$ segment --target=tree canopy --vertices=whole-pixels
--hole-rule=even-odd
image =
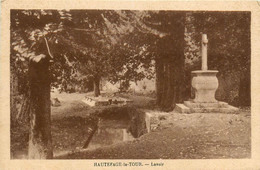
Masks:
[[[128,11],[91,10],[87,11],[81,10],[64,10],[60,11],[50,10],[16,10],[11,12],[11,36],[12,40],[11,49],[11,55],[15,65],[19,65],[19,74],[27,71],[26,66],[26,61],[30,60],[39,61],[43,58],[49,56],[53,64],[51,65],[52,75],[52,86],[64,85],[70,82],[76,83],[94,77],[108,77],[112,82],[116,82],[120,80],[132,80],[136,81],[146,77],[152,76],[152,74],[144,75],[149,72],[152,64],[151,59],[151,53],[148,49],[151,45],[148,40],[148,36],[154,36],[160,38],[166,34],[158,31],[144,22],[151,16],[150,12]],[[142,72],[139,68],[145,68],[148,72]]]

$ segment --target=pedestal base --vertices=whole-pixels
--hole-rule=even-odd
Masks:
[[[218,102],[208,103],[199,103],[191,101],[184,101],[184,104],[176,104],[175,110],[178,112],[183,113],[233,113],[239,110],[238,109],[238,108],[232,106],[227,104],[228,103],[217,101]]]

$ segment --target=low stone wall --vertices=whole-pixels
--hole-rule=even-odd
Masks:
[[[167,117],[170,113],[154,110],[142,109],[136,108],[132,106],[108,106],[101,110],[100,110],[97,116],[101,118],[110,119],[123,119],[130,120],[130,125],[128,129],[129,132],[136,138],[137,138],[156,129],[160,126],[161,120],[166,119]]]
[[[132,108],[128,108],[128,114],[130,118],[131,121],[130,125],[129,130],[134,137],[137,138],[143,135],[148,132],[148,130],[146,121],[146,116],[145,112],[139,109]]]
[[[145,114],[145,120],[147,131],[148,133],[156,129],[160,126],[161,120],[163,120],[167,118],[167,116],[171,113],[166,112],[162,112],[157,110],[142,110]]]

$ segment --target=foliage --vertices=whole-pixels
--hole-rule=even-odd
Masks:
[[[198,58],[200,53],[201,34],[205,33],[209,36],[208,53],[208,63],[210,69],[216,69],[221,70],[221,74],[228,74],[229,72],[234,70],[239,71],[244,71],[249,69],[250,65],[250,13],[246,12],[193,12],[188,15],[187,32],[188,36],[192,38],[193,42],[189,41],[187,47],[196,48],[196,50],[188,50],[193,53],[186,54],[188,59],[193,57]]]
[[[145,11],[140,12],[136,11],[131,11],[87,10],[68,10],[57,11],[55,10],[11,10],[11,53],[12,63],[19,68],[18,73],[21,80],[26,81],[28,61],[31,59],[38,61],[45,57],[50,57],[51,61],[52,87],[65,87],[69,85],[77,84],[81,85],[97,76],[100,77],[108,77],[111,82],[126,81],[132,80],[135,81],[143,79],[144,77],[153,78],[153,72],[150,68],[153,66],[151,54],[149,51],[150,45],[150,39],[146,39],[151,36],[160,38],[165,35],[145,24],[144,20],[150,17],[150,13]]]

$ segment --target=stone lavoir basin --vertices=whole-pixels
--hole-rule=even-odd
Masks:
[[[148,132],[147,127],[147,119],[146,112],[136,109],[132,107],[124,106],[118,106],[116,105],[114,106],[105,107],[99,110],[94,110],[93,114],[84,117],[80,116],[71,116],[59,117],[52,120],[52,139],[54,159],[61,157],[66,157],[66,155],[77,152],[86,152],[92,150],[109,146],[132,140],[139,137]],[[12,159],[28,159],[28,142],[25,142],[22,149],[18,148],[14,149],[11,156]],[[27,136],[28,141],[28,132],[22,136]],[[25,132],[29,130],[27,129]]]
[[[116,120],[102,119],[98,126],[98,128],[96,131],[87,148],[90,149],[95,149],[101,147],[116,144],[125,141],[129,141],[134,139],[134,138],[130,132],[128,130],[129,124],[130,122],[126,120]]]
[[[116,106],[112,107],[104,108],[103,110],[96,114],[97,121],[91,126],[86,125],[86,127],[81,127],[84,131],[82,135],[76,131],[82,131],[75,129],[74,133],[78,133],[78,135],[70,134],[72,136],[76,136],[80,137],[85,136],[84,138],[77,138],[77,140],[72,148],[70,145],[70,148],[64,149],[54,152],[54,157],[58,158],[63,157],[72,153],[77,152],[86,152],[91,150],[100,149],[104,147],[121,143],[127,141],[131,141],[139,137],[147,132],[146,121],[145,116],[146,118],[145,112],[141,112],[141,111],[131,107],[123,106]]]
[[[83,123],[85,120],[82,118],[75,119],[81,122],[81,123],[76,123],[73,119],[75,118],[70,118],[74,123],[70,122],[70,120],[59,121],[58,123],[53,123],[52,127],[53,133],[52,131],[53,141],[53,150],[54,158],[66,155],[74,152],[78,152],[91,150],[103,147],[120,143],[126,141],[130,141],[135,139],[129,129],[131,122],[129,119],[113,119],[113,117],[108,118],[101,118],[96,125],[88,126],[88,123]],[[28,146],[21,150],[17,150],[12,153],[12,159],[28,159],[28,155],[27,150],[28,150]],[[86,147],[84,147],[85,143],[90,139]],[[66,127],[67,124],[70,127]],[[94,133],[91,135],[91,131]]]

